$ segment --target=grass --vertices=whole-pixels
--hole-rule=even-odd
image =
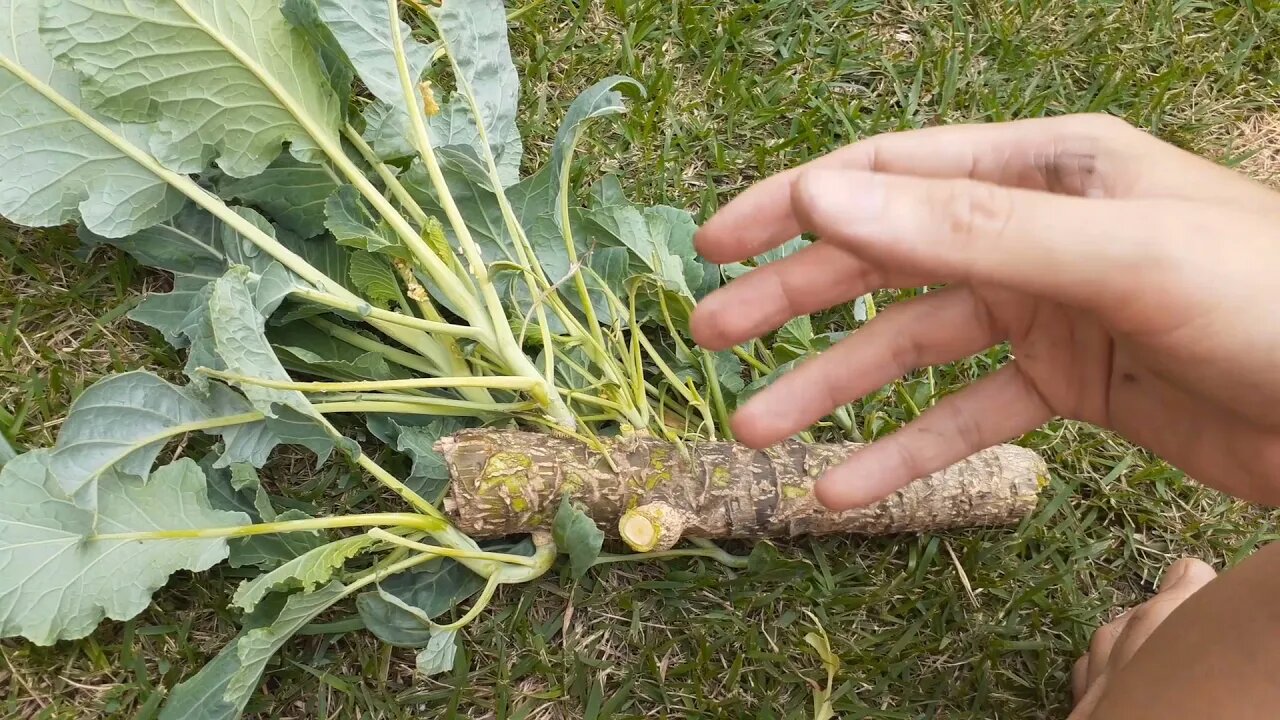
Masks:
[[[845,718],[1013,718],[1066,716],[1068,670],[1096,626],[1147,594],[1170,559],[1191,554],[1226,567],[1277,536],[1278,515],[1226,499],[1112,436],[1072,423],[1055,423],[1022,439],[1052,463],[1053,480],[1036,515],[1017,530],[964,532],[883,539],[809,539],[756,547],[750,571],[734,571],[700,560],[607,568],[578,583],[553,575],[530,587],[507,589],[467,634],[455,673],[429,680],[414,677],[412,653],[383,647],[366,634],[320,627],[288,646],[250,706],[251,716],[289,718],[812,717],[812,690],[826,681],[822,663],[804,637],[821,625],[842,663],[834,695],[835,712]],[[615,73],[632,74],[649,89],[622,121],[599,124],[583,145],[584,172],[619,171],[635,198],[711,211],[755,180],[872,133],[953,122],[990,121],[1080,111],[1110,111],[1182,146],[1268,178],[1278,172],[1280,46],[1263,40],[1280,35],[1280,3],[1263,0],[1228,5],[1193,0],[973,1],[848,0],[821,3],[607,0],[539,4],[520,16],[512,35],[524,81],[524,139],[540,163],[568,100],[594,80]],[[174,368],[177,360],[157,338],[122,316],[156,278],[111,254],[77,262],[74,239],[61,232],[18,234],[0,235],[0,409],[10,437],[25,445],[48,444],[69,401],[96,377],[131,367]],[[92,637],[47,648],[0,642],[0,716],[27,718],[151,718],[167,690],[206,661],[234,632],[234,616],[222,609],[234,577],[228,569],[197,579],[178,577],[135,621],[104,624]],[[928,404],[931,381],[921,373],[866,400],[860,411],[879,434],[909,420],[910,404]],[[989,370],[1001,357],[995,352],[936,370],[932,387],[948,391]],[[331,503],[351,479],[336,468],[309,482],[308,496]]]

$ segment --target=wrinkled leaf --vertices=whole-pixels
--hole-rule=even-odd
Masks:
[[[357,535],[336,541],[314,549],[288,562],[269,572],[242,583],[235,592],[232,604],[246,611],[252,611],[261,600],[271,592],[297,588],[309,592],[319,585],[332,579],[335,573],[343,567],[346,561],[361,553],[379,541],[368,535]]]
[[[364,592],[357,596],[357,609],[367,628],[377,637],[387,643],[402,647],[424,647],[431,639],[430,629],[421,618],[433,619],[445,613],[483,588],[485,580],[452,559],[442,559],[391,577],[380,582],[381,593],[393,595],[402,603],[417,609],[416,613],[408,611],[389,601],[377,591]]]
[[[0,587],[0,637],[20,635],[40,645],[87,636],[103,618],[127,620],[148,607],[153,593],[177,570],[204,571],[227,557],[227,543],[221,538],[153,541],[93,539],[97,535],[163,530],[234,526],[248,522],[244,514],[214,510],[208,502],[203,474],[195,461],[185,458],[159,469],[146,481],[120,481],[100,494],[97,514],[73,506],[48,474],[46,450],[35,450],[14,459],[0,471],[0,489],[6,501],[0,505],[0,575],[6,579]]]
[[[384,220],[375,216],[353,187],[346,186],[329,197],[324,204],[324,223],[339,244],[372,252],[383,252],[401,257],[408,257],[407,252],[394,231]]]
[[[426,646],[417,653],[415,665],[418,673],[424,676],[428,677],[451,670],[455,663],[457,644],[457,632],[453,630],[433,630]]]
[[[603,544],[604,534],[590,517],[578,507],[566,496],[562,501],[555,517],[553,527],[553,538],[559,551],[569,555],[571,573],[575,577],[582,577],[590,568],[599,555]]]
[[[185,198],[147,168],[124,153],[120,146],[147,147],[143,128],[100,118],[83,109],[76,75],[54,62],[38,36],[39,0],[0,0],[0,168],[0,214],[15,222],[34,227],[52,227],[79,220],[101,236],[120,237],[165,220],[181,209]]]
[[[244,178],[222,175],[215,180],[218,193],[225,198],[238,200],[251,205],[266,213],[284,228],[306,240],[324,232],[324,211],[326,199],[340,188],[331,171],[319,164],[305,163],[288,154],[282,154],[263,172]]]
[[[98,481],[112,471],[135,478],[147,478],[159,453],[170,439],[185,432],[184,427],[212,418],[210,411],[184,389],[170,384],[149,372],[135,371],[105,378],[82,392],[69,410],[54,447],[47,455],[47,465],[59,488],[80,507],[92,510],[98,506]]]
[[[477,157],[493,156],[500,182],[505,186],[516,183],[523,152],[520,134],[516,124],[520,84],[508,43],[506,9],[502,0],[468,0],[464,2],[448,2],[439,7],[429,6],[428,12],[439,32],[441,42],[454,65],[458,93],[469,99],[478,113],[478,120],[488,141],[487,149],[477,138],[473,151]],[[437,117],[449,123],[451,133],[460,118],[448,110]],[[470,119],[477,122],[474,113]]]
[[[408,302],[401,291],[398,278],[387,260],[372,253],[357,250],[352,256],[349,272],[351,281],[365,299],[372,303],[384,308],[408,307]]]
[[[286,381],[291,380],[265,337],[265,320],[258,308],[254,290],[248,274],[243,268],[234,268],[215,282],[209,302],[209,311],[217,354],[229,371],[242,376]],[[298,432],[296,425],[310,423],[323,429],[325,423],[301,392],[246,384],[241,390],[253,407],[267,416],[267,426],[273,426],[278,421],[288,428],[287,434],[295,441],[307,445],[324,463],[333,447],[334,438],[309,431]],[[344,447],[344,452],[357,453],[358,448]],[[229,448],[233,441],[227,439]]]
[[[84,76],[82,88],[86,102],[106,115],[127,122],[149,123],[150,149],[163,164],[178,172],[199,172],[215,159],[221,171],[238,178],[261,173],[278,156],[285,141],[300,160],[320,161],[319,145],[338,143],[339,104],[316,55],[280,12],[278,0],[185,0],[181,2],[134,2],[126,12],[111,0],[44,0],[40,34],[56,59],[67,63]]]

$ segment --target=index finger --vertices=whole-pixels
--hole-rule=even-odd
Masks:
[[[1000,185],[1083,196],[1112,195],[1122,180],[1099,173],[1100,154],[1111,151],[1101,139],[1125,125],[1120,121],[1102,116],[1066,116],[990,124],[945,126],[880,135],[844,147],[807,163],[770,177],[747,189],[708,220],[698,231],[695,242],[698,252],[714,263],[730,263],[752,258],[804,232],[791,204],[792,187],[799,176],[810,169],[855,170],[933,178],[967,178]],[[1125,167],[1125,163],[1104,163],[1109,167]]]

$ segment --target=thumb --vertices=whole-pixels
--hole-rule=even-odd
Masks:
[[[1131,290],[1128,284],[1141,268],[1149,268],[1157,245],[1153,238],[1167,239],[1156,225],[1168,227],[1167,213],[1175,203],[1084,198],[1011,188],[967,179],[940,179],[849,170],[815,168],[802,174],[793,185],[791,202],[803,228],[886,270],[941,278],[947,282],[987,282],[1079,306],[1105,306]]]

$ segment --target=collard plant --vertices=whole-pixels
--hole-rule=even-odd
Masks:
[[[824,516],[807,493],[816,468],[839,459],[848,446],[793,443],[768,455],[721,442],[734,405],[801,356],[836,340],[795,322],[775,349],[708,353],[684,340],[686,320],[696,300],[745,267],[717,268],[695,257],[693,217],[681,208],[636,206],[611,175],[584,189],[571,186],[575,148],[594,120],[623,111],[625,93],[644,96],[635,80],[613,76],[586,88],[566,110],[545,165],[525,177],[517,111],[519,81],[508,46],[505,10],[499,0],[451,0],[402,8],[392,0],[0,0],[0,215],[33,228],[76,223],[87,252],[107,243],[173,276],[173,291],[148,297],[131,314],[185,353],[185,379],[178,385],[144,370],[107,377],[78,396],[54,445],[12,457],[0,475],[0,632],[44,644],[88,635],[103,619],[133,618],[176,570],[204,571],[223,561],[253,575],[233,595],[244,629],[215,660],[171,693],[161,717],[232,718],[242,711],[272,656],[295,632],[344,599],[353,598],[364,626],[388,643],[415,648],[423,674],[452,668],[458,632],[483,611],[500,585],[533,581],[564,554],[572,574],[621,558],[698,554],[741,565],[704,538],[845,530],[879,531],[1015,520],[1033,506],[1039,467],[1013,448],[996,449],[988,462],[952,469],[874,512]],[[303,447],[321,463],[348,463],[387,492],[366,512],[313,516],[288,508],[288,480],[273,497],[256,472],[280,445]],[[600,555],[606,529],[625,540],[639,555]],[[937,508],[964,493],[967,515]],[[855,433],[853,417],[842,411],[834,426]],[[188,458],[167,451],[171,444],[202,449]],[[692,547],[672,549],[683,534],[696,536]]]

